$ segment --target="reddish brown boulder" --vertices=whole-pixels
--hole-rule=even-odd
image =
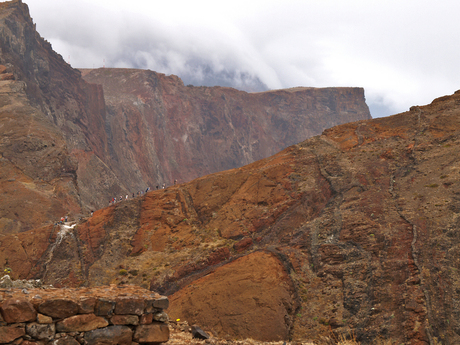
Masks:
[[[93,314],[84,314],[82,315],[77,315],[69,317],[63,320],[56,323],[56,330],[59,332],[84,332],[94,330],[99,328],[106,327],[109,323],[105,318],[97,316]]]
[[[98,298],[96,302],[95,310],[95,314],[99,316],[108,316],[112,315],[115,308],[115,301],[107,299],[108,298]]]
[[[9,343],[19,338],[24,335],[25,335],[25,326],[23,325],[10,325],[8,326],[0,326],[0,343],[5,344],[5,343]]]
[[[2,73],[4,74],[0,74],[0,80],[14,80],[15,78],[14,79],[14,74],[12,73]]]
[[[248,237],[241,240],[234,244],[233,248],[238,252],[241,252],[249,248],[253,243],[252,239]]]
[[[27,334],[35,339],[42,340],[53,340],[56,332],[56,328],[54,324],[46,324],[32,323],[26,325],[26,332]]]
[[[79,309],[78,305],[75,301],[68,299],[51,299],[53,300],[48,300],[40,304],[38,309],[40,313],[55,318],[59,319],[63,319],[77,314]]]
[[[80,299],[78,305],[79,303],[79,314],[85,314],[94,313],[94,311],[97,299],[94,297],[87,297]]]
[[[131,345],[133,338],[133,332],[128,326],[116,325],[104,328],[86,332],[84,338],[88,345],[112,344],[123,345]]]
[[[34,321],[37,317],[37,313],[32,304],[26,300],[20,299],[7,299],[1,306],[1,312],[4,320],[8,323],[17,323],[30,321]]]
[[[147,314],[144,314],[141,316],[139,324],[144,325],[151,324],[153,321],[153,314],[151,313]]]
[[[38,313],[37,316],[37,322],[41,324],[49,324],[53,323],[52,317],[51,317]]]
[[[169,339],[169,329],[167,325],[163,323],[155,322],[149,325],[144,325],[138,326],[134,335],[133,340],[140,343],[158,343],[167,342]]]
[[[139,323],[139,316],[135,315],[113,315],[110,320],[112,324],[117,325],[138,325]]]
[[[116,304],[114,312],[115,314],[124,315],[132,314],[135,315],[142,315],[144,311],[144,300],[139,298],[129,297],[118,297],[115,302]]]

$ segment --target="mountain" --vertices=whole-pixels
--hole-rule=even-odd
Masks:
[[[188,181],[203,175],[240,166],[271,155],[286,147],[339,123],[370,118],[363,90],[358,88],[296,89],[251,94],[233,89],[217,87],[186,87],[179,78],[144,70],[104,69],[79,71],[68,65],[36,31],[27,6],[19,0],[0,3],[0,77],[1,101],[0,116],[2,141],[0,145],[4,168],[0,168],[0,233],[14,233],[53,223],[65,214],[76,218],[107,205],[111,198],[136,193],[158,185]]]
[[[107,163],[122,181],[130,182],[128,190],[136,190],[137,186],[171,185],[174,180],[189,181],[200,176],[241,166],[272,155],[289,146],[321,132],[325,128],[353,120],[371,118],[364,100],[364,91],[360,88],[297,88],[259,93],[247,93],[230,88],[185,86],[177,76],[167,76],[155,72],[142,70],[104,68],[95,70],[82,70],[82,76],[87,82],[102,85],[106,106],[106,131],[108,135],[110,158]]]
[[[313,340],[329,334],[354,334],[362,344],[372,344],[379,338],[407,344],[445,343],[454,345],[460,341],[458,310],[460,275],[459,247],[460,186],[457,176],[460,171],[460,92],[434,100],[429,106],[413,106],[410,111],[389,117],[343,124],[326,130],[320,135],[289,147],[277,154],[242,167],[208,175],[99,210],[73,227],[51,226],[1,238],[0,262],[7,262],[17,277],[42,278],[48,283],[69,286],[133,283],[170,296],[169,316],[198,324],[219,336],[233,338]]]

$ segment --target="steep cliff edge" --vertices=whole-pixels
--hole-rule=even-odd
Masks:
[[[107,130],[109,134],[110,152],[109,164],[119,177],[132,189],[140,185],[152,186],[165,184],[170,186],[174,180],[189,181],[200,176],[245,165],[274,154],[287,147],[319,133],[326,128],[342,123],[371,118],[364,97],[364,90],[360,88],[297,88],[256,93],[248,93],[229,88],[184,86],[180,78],[144,70],[103,68],[95,70],[82,70],[83,78],[88,82],[102,85],[107,109]]]
[[[129,194],[165,183],[169,186],[174,180],[185,181],[210,173],[240,166],[269,155],[335,124],[369,117],[362,89],[296,89],[258,94],[250,94],[232,89],[187,87],[175,76],[168,77],[151,71],[104,69],[84,72],[87,83],[81,76],[81,72],[68,65],[36,31],[26,5],[19,0],[0,3],[0,75],[3,121],[9,125],[0,130],[14,132],[16,146],[5,151],[8,135],[4,136],[3,158],[35,186],[52,182],[38,198],[13,188],[0,204],[0,233],[17,232],[53,222],[65,214],[76,216],[107,205],[111,197]],[[22,180],[10,171],[6,180]],[[48,155],[49,147],[59,148],[59,159],[56,151]],[[39,202],[36,212],[23,212],[34,207]],[[48,136],[53,139],[54,147],[44,139]]]
[[[172,302],[167,314],[202,326],[221,336],[233,338],[280,339],[316,339],[333,331],[340,334],[354,333],[363,344],[372,344],[378,337],[405,344],[456,343],[460,341],[458,310],[460,275],[459,246],[460,185],[457,177],[460,172],[460,92],[433,101],[430,105],[413,108],[408,112],[384,118],[345,124],[326,130],[320,135],[288,148],[275,155],[242,167],[210,175],[102,209],[70,230],[48,227],[1,238],[0,262],[7,263],[18,277],[43,277],[47,282],[69,286],[134,283],[167,294]]]
[[[53,221],[59,218],[57,214],[78,214],[82,212],[81,207],[88,208],[94,206],[94,199],[99,199],[96,187],[92,194],[85,191],[85,183],[88,179],[86,172],[90,169],[85,169],[88,162],[93,162],[92,166],[102,166],[106,169],[98,169],[99,179],[105,179],[106,185],[122,191],[115,176],[103,162],[106,158],[107,146],[105,131],[105,107],[101,87],[89,84],[82,80],[78,71],[72,68],[54,51],[49,43],[39,36],[29,14],[27,5],[17,0],[0,4],[0,62],[5,68],[6,75],[10,76],[8,83],[18,84],[11,91],[2,95],[13,105],[16,99],[30,107],[29,112],[20,111],[24,117],[30,117],[26,121],[34,122],[37,114],[41,122],[46,124],[45,128],[50,131],[50,137],[55,131],[63,140],[63,153],[66,157],[66,161],[72,162],[72,170],[74,186],[72,191],[61,190],[62,197],[70,197],[79,206],[71,208],[61,207],[42,217],[42,220]],[[52,156],[43,155],[32,158],[41,165],[54,164]],[[24,132],[18,127],[11,130],[16,131],[17,140],[28,140],[27,137],[36,135],[29,131],[23,138],[19,135]],[[46,179],[38,169],[34,174],[33,179]],[[8,111],[15,115],[16,110],[10,105]],[[15,196],[11,195],[10,201],[16,205]],[[28,149],[30,155],[34,155],[34,149]],[[63,172],[70,172],[65,166]],[[35,204],[34,199],[26,201]]]

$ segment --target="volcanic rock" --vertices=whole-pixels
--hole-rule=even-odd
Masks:
[[[191,331],[194,338],[201,339],[208,339],[209,337],[209,335],[198,326],[196,325],[192,325],[191,327]]]
[[[186,87],[176,76],[167,76],[150,71],[115,69],[83,70],[84,80],[81,72],[68,65],[36,31],[26,4],[19,0],[0,3],[0,134],[3,139],[0,145],[0,207],[0,234],[13,234],[54,223],[65,214],[76,220],[89,213],[104,206],[114,197],[130,195],[161,184],[171,185],[175,179],[182,182],[210,173],[237,167],[267,156],[336,124],[370,117],[362,88],[330,88],[324,89],[300,88],[253,94],[226,88]],[[77,267],[66,267],[70,280],[74,279],[70,274]]]
[[[8,323],[18,323],[35,320],[37,316],[37,313],[33,307],[31,303],[26,300],[20,299],[14,300],[8,300],[3,303],[0,308],[4,321]]]
[[[11,265],[12,272],[21,272],[21,278],[33,277],[45,263],[52,266],[54,261],[82,267],[75,280],[89,285],[134,283],[151,288],[170,297],[168,313],[171,317],[199,324],[214,335],[233,338],[282,339],[286,340],[319,339],[333,330],[338,334],[354,333],[362,344],[370,344],[380,336],[398,343],[424,344],[442,339],[451,343],[459,342],[456,308],[459,263],[457,257],[460,238],[457,234],[460,186],[457,182],[460,139],[460,92],[387,118],[350,123],[325,130],[323,134],[288,148],[273,156],[242,167],[199,178],[187,183],[149,192],[142,197],[122,202],[99,211],[75,228],[75,240],[64,242],[59,250],[82,253],[80,257],[55,255],[48,263],[38,257],[54,242],[36,241],[37,248],[30,244],[27,251],[35,254]],[[14,256],[13,245],[18,239],[2,240],[0,255]],[[34,230],[34,236],[50,238],[49,228]],[[48,275],[47,284],[62,280],[57,274],[67,274],[56,269],[55,275]],[[252,238],[252,245],[235,250],[244,238]]]

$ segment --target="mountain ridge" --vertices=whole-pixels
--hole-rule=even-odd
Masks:
[[[262,340],[318,340],[332,332],[338,336],[353,333],[362,344],[371,344],[379,338],[401,343],[422,344],[438,341],[456,343],[459,338],[456,304],[460,274],[458,223],[460,185],[456,177],[460,171],[458,155],[460,142],[460,92],[439,98],[425,106],[414,106],[407,112],[389,117],[348,123],[327,129],[321,134],[271,156],[242,167],[216,173],[163,189],[96,211],[93,216],[83,220],[57,243],[59,227],[49,227],[1,238],[0,263],[7,257],[12,270],[22,277],[45,277],[45,283],[53,283],[57,286],[92,286],[110,284],[137,284],[168,295],[171,302],[168,315],[200,325],[218,336],[236,339],[252,338]]]
[[[293,143],[286,139],[301,140],[339,122],[370,117],[362,89],[336,100],[332,94],[317,97],[319,101],[309,102],[315,109],[310,113],[300,105],[290,106],[298,96],[277,96],[284,105],[273,103],[277,113],[264,114],[253,100],[259,98],[234,89],[188,87],[176,76],[166,76],[152,71],[134,70],[98,69],[85,74],[85,78],[102,79],[94,83],[84,81],[81,72],[68,65],[36,31],[26,3],[15,0],[0,5],[0,64],[2,68],[2,83],[14,85],[12,89],[23,90],[23,94],[11,92],[4,98],[22,97],[31,108],[30,114],[40,114],[37,118],[62,136],[62,154],[66,156],[60,169],[64,180],[72,173],[73,182],[48,194],[47,198],[62,200],[69,207],[39,211],[43,216],[16,216],[17,210],[11,212],[4,210],[0,219],[0,232],[14,232],[30,229],[29,223],[41,220],[36,226],[50,224],[66,214],[77,217],[104,206],[115,197],[132,195],[149,188],[191,180],[202,175],[239,166],[274,153]],[[38,155],[34,145],[25,148],[33,161],[41,160],[44,166],[55,164],[47,161],[47,155]],[[322,102],[346,104],[347,97],[351,113],[329,110]],[[320,126],[310,124],[314,122],[310,117],[327,116]],[[40,179],[47,177],[33,174],[34,185],[41,185]],[[120,80],[103,80],[109,74],[120,77]],[[18,199],[18,203],[30,201],[24,194]],[[115,93],[124,87],[123,96]],[[291,125],[290,116],[298,120]],[[290,131],[289,135],[283,134],[283,128]],[[30,131],[29,136],[39,135]],[[21,129],[13,129],[20,133]]]

